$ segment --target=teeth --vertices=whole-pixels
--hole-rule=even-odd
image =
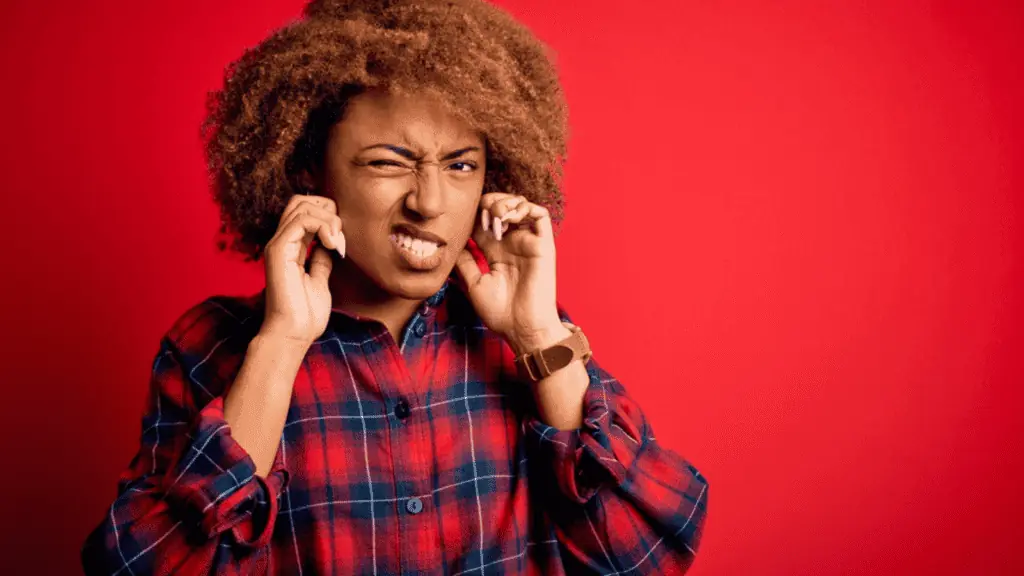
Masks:
[[[439,247],[437,243],[415,238],[403,234],[391,235],[396,244],[419,257],[428,257],[432,255],[437,251]]]

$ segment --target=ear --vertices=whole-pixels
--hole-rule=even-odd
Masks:
[[[296,176],[296,182],[302,190],[308,191],[312,194],[321,194],[323,190],[321,177],[318,170],[310,169],[302,169]]]

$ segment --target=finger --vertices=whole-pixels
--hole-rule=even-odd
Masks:
[[[281,221],[283,222],[288,219],[299,209],[304,206],[314,206],[321,209],[326,210],[333,214],[337,215],[337,207],[335,202],[331,199],[326,197],[316,195],[294,194],[289,200],[281,216]]]
[[[328,222],[309,214],[300,214],[295,217],[281,232],[277,240],[285,256],[303,265],[311,242],[314,237],[318,237],[327,248],[336,249],[344,256],[344,248],[343,235],[333,236]]]
[[[472,237],[483,250],[485,246],[493,245],[504,237],[509,228],[508,223],[502,223],[497,217],[490,217],[488,226],[486,231],[479,227],[475,229]]]
[[[498,235],[508,230],[508,226],[501,223],[500,219],[490,214],[490,211],[485,211],[481,217],[481,225],[483,222],[483,218],[486,218],[486,226],[482,225],[474,228],[472,238],[483,250],[485,245],[492,245],[500,240]]]
[[[522,221],[530,212],[532,204],[525,200],[503,214],[500,219],[506,225],[506,229],[509,224],[518,223]]]
[[[334,211],[311,202],[300,203],[289,213],[282,216],[279,227],[283,228],[293,219],[298,216],[304,214],[309,214],[315,216],[331,223],[332,230],[335,234],[341,231],[342,223],[341,218]]]
[[[486,226],[482,225],[474,228],[473,232],[471,237],[482,250],[484,244],[494,242],[494,236],[490,226],[491,218],[488,213],[484,215],[487,217],[488,224]]]
[[[533,221],[535,231],[540,238],[547,239],[552,239],[554,235],[553,232],[553,226],[549,210],[542,206],[530,203],[527,218]]]
[[[329,223],[329,230],[326,237],[321,237],[321,239],[328,248],[337,249],[344,256],[345,241],[342,232],[342,228],[343,224],[340,217],[326,209],[307,203],[298,207],[287,220],[283,220],[280,226],[282,230],[289,225],[297,218],[304,216],[311,216]]]
[[[518,197],[516,195],[502,192],[491,192],[483,195],[481,198],[480,204],[482,208],[490,210],[497,204],[505,200]]]
[[[285,212],[289,211],[302,204],[307,202],[335,212],[337,209],[336,204],[333,199],[324,196],[312,194],[294,194],[289,200],[285,208]]]
[[[309,266],[309,274],[312,279],[323,287],[326,287],[329,276],[333,266],[333,263],[328,250],[320,246],[315,246],[313,252]]]
[[[528,202],[519,206],[513,211],[506,214],[501,228],[502,236],[511,228],[532,230],[539,238],[548,238],[553,237],[553,229],[549,211],[545,208],[539,205]],[[496,217],[494,226],[497,227],[499,221]],[[491,235],[497,239],[497,235]]]
[[[496,241],[500,242],[504,234],[509,228],[508,224],[501,224],[506,221],[512,213],[521,206],[529,203],[528,199],[523,196],[506,195],[502,198],[496,199],[492,204],[488,212],[493,215],[492,222],[493,234]]]
[[[494,223],[499,220],[495,216],[495,211],[502,202],[517,198],[517,196],[511,194],[498,192],[491,192],[482,196],[480,204],[481,210],[482,227],[485,232],[491,231],[491,236],[496,240],[500,241],[502,231],[504,231],[500,225]]]
[[[468,287],[475,286],[481,277],[482,273],[472,253],[465,247],[456,259],[456,270],[466,283]]]
[[[504,221],[507,214],[513,211],[523,204],[528,203],[528,199],[522,196],[512,196],[496,202],[490,209],[492,215],[497,217]]]

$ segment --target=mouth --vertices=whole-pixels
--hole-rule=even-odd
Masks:
[[[393,228],[389,238],[401,258],[412,268],[418,270],[430,270],[439,266],[442,260],[442,250],[446,243],[438,236],[408,225],[398,225]]]

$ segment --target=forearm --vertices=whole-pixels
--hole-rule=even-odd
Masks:
[[[559,430],[573,430],[582,426],[584,397],[589,383],[589,379],[583,363],[578,360],[534,384],[533,393],[540,420]]]
[[[278,448],[291,398],[293,384],[308,347],[288,340],[261,333],[251,341],[236,380],[225,398],[225,418],[231,429],[231,435],[251,457],[256,466],[257,475],[263,477],[269,472]]]
[[[591,359],[585,367],[589,384],[583,395],[581,408],[583,423],[578,429],[556,430],[554,424],[538,420],[528,421],[525,430],[530,460],[550,469],[548,490],[541,490],[549,500],[543,506],[553,512],[551,517],[560,527],[558,540],[573,544],[576,556],[598,572],[682,572],[691,564],[698,547],[707,511],[707,480],[685,458],[655,442],[653,429],[640,408],[618,381]],[[582,507],[566,506],[566,498]]]
[[[247,452],[231,435],[224,415],[224,385],[207,379],[213,399],[202,405],[193,404],[194,363],[183,365],[180,360],[208,358],[207,347],[182,352],[172,338],[164,338],[154,364],[147,409],[143,417],[139,449],[119,482],[117,498],[87,539],[81,557],[86,574],[244,574],[259,573],[269,558],[268,542],[272,536],[281,492],[289,479],[285,470],[263,478],[254,477],[255,465]],[[195,315],[205,317],[212,311],[199,309]],[[186,335],[181,340],[196,341]]]
[[[572,430],[578,428],[583,422],[582,412],[584,396],[589,384],[589,379],[585,366],[581,360],[575,360],[567,366],[532,384],[532,389],[540,421],[560,430]],[[507,342],[517,355],[530,351],[549,347],[571,335],[570,330],[558,320],[551,322],[550,328],[532,333],[528,336],[515,336],[507,338]]]

